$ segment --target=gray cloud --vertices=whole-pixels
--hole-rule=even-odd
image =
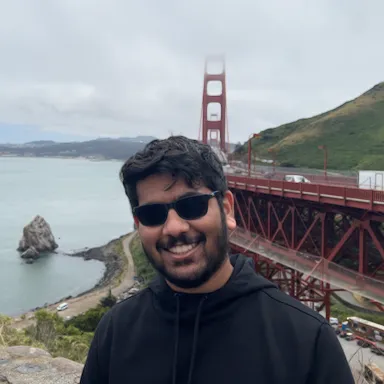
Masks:
[[[229,131],[231,141],[245,140],[249,133],[324,111],[360,94],[383,79],[384,53],[381,48],[382,33],[381,20],[384,10],[383,0],[372,0],[366,3],[356,0],[341,1],[271,0],[265,1],[235,0],[150,0],[132,1],[70,0],[53,2],[46,0],[15,0],[0,2],[0,120],[6,123],[36,125],[46,130],[95,136],[150,134],[165,137],[171,132],[197,137],[199,127],[204,60],[206,53],[226,52]]]

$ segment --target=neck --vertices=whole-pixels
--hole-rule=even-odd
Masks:
[[[215,291],[223,287],[227,283],[231,276],[233,271],[233,267],[228,257],[223,264],[215,274],[206,282],[200,286],[195,288],[190,288],[186,289],[178,287],[167,280],[166,281],[172,290],[179,292],[193,294],[199,294],[210,293]]]

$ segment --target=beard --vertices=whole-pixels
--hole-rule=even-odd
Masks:
[[[197,288],[207,282],[220,268],[222,266],[228,255],[228,231],[223,211],[221,213],[221,225],[217,232],[215,238],[211,240],[212,249],[207,249],[207,243],[204,241],[202,245],[203,249],[203,256],[204,266],[187,277],[179,277],[176,272],[174,272],[166,267],[161,260],[156,260],[151,253],[146,249],[144,244],[142,244],[144,252],[149,262],[159,274],[160,274],[171,283],[180,288],[185,289]],[[181,240],[186,237],[182,235],[178,238],[170,239],[170,241],[175,243],[179,240]],[[185,265],[194,262],[192,261],[180,261],[177,265]],[[204,234],[200,238],[205,239]]]

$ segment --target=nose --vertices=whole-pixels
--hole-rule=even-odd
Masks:
[[[166,221],[163,227],[163,234],[166,235],[176,237],[180,235],[180,234],[188,231],[189,230],[189,226],[188,222],[184,220],[177,214],[175,210],[171,209],[170,209],[168,213],[168,216]]]

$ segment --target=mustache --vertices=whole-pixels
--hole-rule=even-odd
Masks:
[[[205,235],[202,234],[197,236],[189,236],[185,234],[181,234],[181,235],[177,237],[169,236],[167,238],[159,240],[157,244],[157,248],[160,249],[168,249],[178,244],[182,245],[186,245],[200,242],[205,240]]]

